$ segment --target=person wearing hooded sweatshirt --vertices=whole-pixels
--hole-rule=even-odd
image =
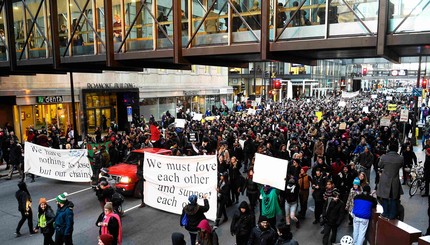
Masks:
[[[185,229],[189,232],[190,236],[191,244],[193,245],[195,244],[197,235],[198,227],[197,227],[202,220],[206,219],[204,213],[208,211],[209,209],[209,203],[207,199],[207,195],[203,196],[204,206],[198,205],[197,202],[197,196],[195,195],[190,195],[188,199],[189,203],[183,208],[181,216],[179,222],[180,220],[180,225],[183,226],[182,221],[185,215],[187,216],[187,220],[188,220],[187,224],[185,225]]]
[[[278,200],[279,191],[277,189],[270,187],[272,186],[265,185],[260,188],[260,192],[262,200],[261,201],[261,211],[260,215],[265,217],[269,220],[270,224],[272,227],[276,227],[276,216],[281,214],[282,213]]]
[[[18,210],[20,211],[21,215],[21,220],[20,220],[16,229],[16,237],[20,237],[21,235],[20,230],[26,219],[28,221],[28,225],[30,233],[30,234],[34,234],[33,225],[32,212],[31,203],[32,201],[31,196],[27,188],[27,185],[23,182],[19,182],[18,185],[19,189],[16,193],[15,196],[18,202]]]
[[[290,226],[284,223],[282,223],[277,226],[277,232],[279,236],[275,244],[276,245],[299,245],[299,244],[295,239],[294,241],[293,236],[290,230]]]
[[[40,198],[39,202],[38,213],[38,223],[34,231],[37,232],[40,230],[44,237],[44,245],[53,245],[55,244],[52,238],[52,237],[54,233],[54,229],[53,225],[55,217],[54,211],[52,209],[47,203],[46,198]]]
[[[113,212],[113,206],[111,202],[107,202],[104,207],[104,212],[100,214],[96,222],[96,226],[100,227],[99,234],[101,235],[105,234],[109,234],[113,236],[113,238],[112,245],[121,245],[122,243],[122,226],[121,221],[119,215]]]
[[[377,201],[374,197],[370,195],[371,189],[369,185],[366,185],[363,189],[363,193],[359,194],[354,197],[354,203],[353,212],[354,216],[353,223],[354,224],[353,235],[354,240],[356,245],[362,245],[365,240],[365,237],[369,222],[372,217],[372,209],[376,209]]]
[[[277,239],[277,235],[275,230],[270,226],[269,220],[268,218],[264,216],[260,216],[257,226],[253,228],[248,241],[248,245],[274,245]]]
[[[205,219],[204,219],[198,224],[197,228],[199,229],[197,236],[197,242],[194,244],[199,245],[217,245],[219,244],[218,239],[218,237],[216,233],[209,224],[207,220]]]
[[[246,201],[242,201],[240,204],[238,209],[239,211],[234,214],[231,224],[230,231],[233,236],[236,236],[236,245],[246,245],[253,227],[255,224],[255,218],[254,214],[250,210],[248,203]]]
[[[67,195],[69,195],[65,192],[56,197],[56,201],[58,207],[55,219],[55,244],[58,245],[66,244],[67,245],[72,245],[73,243],[72,238],[74,222],[74,215],[73,211],[74,205],[72,202],[67,200]]]
[[[171,237],[172,241],[172,245],[186,245],[186,240],[185,242],[184,236],[183,234],[178,232],[173,232],[175,233],[172,233]]]
[[[300,228],[300,222],[296,216],[296,212],[298,204],[299,194],[299,187],[297,183],[294,178],[290,178],[285,188],[285,198],[286,202],[285,203],[286,221],[287,225],[290,225],[291,220],[294,220],[296,224],[296,228]]]

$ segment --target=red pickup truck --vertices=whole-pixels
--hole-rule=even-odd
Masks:
[[[136,192],[136,185],[138,181],[137,172],[137,168],[138,162],[144,160],[144,153],[147,152],[155,154],[170,155],[172,154],[170,150],[158,148],[145,148],[141,149],[133,150],[130,154],[126,156],[124,162],[115,165],[108,168],[110,174],[115,181],[116,190],[126,195],[131,195],[136,196],[140,195]]]

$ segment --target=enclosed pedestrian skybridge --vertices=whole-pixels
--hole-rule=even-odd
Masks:
[[[190,64],[199,64],[223,66],[240,66],[249,62],[273,60],[313,65],[317,59],[370,58],[382,57],[397,63],[402,56],[426,56],[430,54],[430,0],[282,0],[89,0],[0,0],[0,75],[46,73],[60,73],[69,71],[94,72],[105,70],[140,70],[145,67],[187,69]]]

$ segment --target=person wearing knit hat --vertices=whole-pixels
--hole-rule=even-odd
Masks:
[[[356,177],[353,182],[353,186],[354,185],[360,186],[360,181],[358,177]]]
[[[195,244],[210,244],[217,245],[219,244],[218,239],[217,233],[211,227],[206,219],[204,219],[198,224],[197,228],[199,229],[197,237],[197,243]]]
[[[275,244],[277,237],[276,231],[271,227],[269,218],[265,216],[260,216],[258,220],[258,224],[252,230],[250,236],[248,245],[249,244]]]
[[[350,190],[348,197],[345,208],[347,210],[349,218],[349,223],[347,224],[352,225],[353,223],[353,219],[352,212],[354,205],[354,197],[361,193],[362,192],[361,188],[360,179],[357,177],[356,177],[353,182],[353,186]]]
[[[67,195],[69,195],[65,192],[61,194],[56,197],[56,201],[61,204],[63,204],[67,202]]]
[[[100,235],[98,239],[98,245],[111,245],[114,243],[112,243],[114,239],[112,235],[108,234],[102,234],[104,235]]]
[[[72,239],[73,231],[74,218],[73,211],[74,205],[71,201],[67,200],[67,195],[69,195],[65,192],[56,197],[56,201],[58,207],[54,222],[55,226],[55,244],[73,244],[73,237]]]
[[[206,213],[209,209],[209,203],[207,199],[207,195],[203,195],[204,206],[199,205],[197,202],[197,196],[195,195],[190,195],[188,199],[189,203],[183,208],[182,213],[179,220],[180,225],[183,226],[189,232],[190,236],[191,243],[189,244],[196,244],[197,233],[199,229],[198,227],[197,227],[202,220],[206,218],[204,213]],[[187,224],[183,224],[182,222],[185,218],[187,220]]]
[[[122,224],[119,215],[113,212],[113,206],[111,202],[107,202],[104,206],[104,212],[100,214],[96,222],[96,226],[100,227],[99,232],[100,236],[101,235],[109,234],[113,236],[113,239],[111,243],[113,245],[121,245],[122,243]]]
[[[51,207],[47,204],[47,202],[46,198],[40,198],[39,200],[38,215],[38,222],[36,227],[34,230],[35,234],[36,233],[40,230],[44,237],[44,244],[54,244],[53,238],[52,238],[55,231],[53,225],[55,218],[55,214]]]
[[[337,230],[343,219],[343,215],[339,215],[345,211],[345,206],[343,202],[339,197],[339,192],[337,189],[333,189],[330,197],[328,197],[324,204],[323,209],[323,215],[325,222],[324,221],[323,240],[323,245],[331,244],[336,242]],[[331,181],[327,181],[328,184]],[[330,236],[331,233],[331,238]],[[330,237],[330,242],[329,240]]]

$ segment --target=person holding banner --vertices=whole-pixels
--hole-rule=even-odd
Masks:
[[[179,222],[180,220],[180,225],[183,226],[182,222],[181,222],[184,218],[184,216],[186,216],[187,224],[185,225],[185,229],[189,232],[190,236],[191,243],[192,245],[196,244],[197,233],[199,229],[198,229],[197,225],[198,226],[202,220],[206,219],[205,214],[209,209],[209,203],[207,199],[207,195],[203,195],[204,206],[198,205],[197,202],[197,196],[193,194],[188,197],[188,199],[189,203],[183,208],[181,216]]]

